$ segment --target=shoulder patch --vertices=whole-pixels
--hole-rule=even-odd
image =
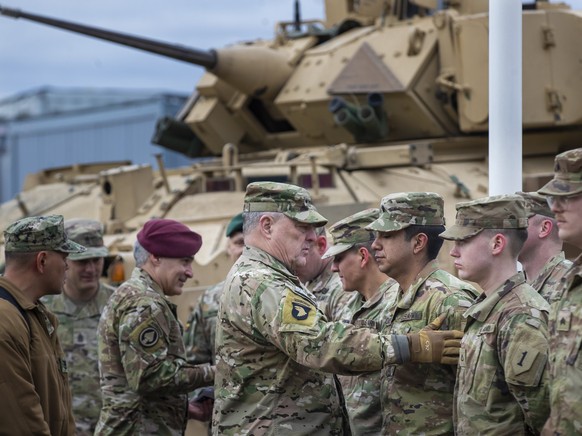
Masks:
[[[293,292],[287,292],[283,307],[282,322],[285,324],[292,324],[312,327],[315,322],[317,314],[316,306],[309,300]]]
[[[150,348],[157,344],[159,340],[159,333],[152,327],[148,327],[141,331],[139,336],[139,340],[140,344],[146,348]]]
[[[135,345],[140,347],[147,353],[155,353],[159,349],[165,345],[165,341],[157,327],[151,323],[145,322],[138,326],[130,335],[130,340],[134,342]]]
[[[508,383],[524,386],[538,386],[541,380],[547,361],[547,356],[541,353],[527,344],[524,343],[519,345],[515,351],[508,356],[509,361],[506,370],[506,379]]]

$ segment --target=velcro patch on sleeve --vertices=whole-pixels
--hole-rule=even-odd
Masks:
[[[314,304],[308,300],[304,299],[292,292],[287,292],[283,306],[282,320],[283,324],[298,325],[311,327],[315,323],[317,315],[317,310]]]
[[[149,323],[142,323],[131,333],[130,338],[134,343],[137,342],[142,349],[148,353],[154,353],[161,347],[165,345],[165,341],[164,341],[162,336],[158,330],[155,326]]]
[[[506,375],[506,380],[510,383],[525,386],[538,386],[547,360],[547,356],[534,348],[525,343],[521,343],[515,350],[515,352],[508,356],[510,360]]]

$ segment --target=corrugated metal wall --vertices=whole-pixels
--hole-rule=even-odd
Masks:
[[[130,160],[134,163],[148,163],[156,167],[155,153],[162,153],[166,166],[170,168],[189,164],[191,160],[176,153],[151,144],[151,140],[157,119],[163,116],[174,116],[185,101],[185,97],[163,94],[159,94],[148,98],[59,114],[45,115],[8,121],[0,123],[0,201],[5,201],[14,197],[20,190],[26,175],[47,168],[82,163],[124,160]]]

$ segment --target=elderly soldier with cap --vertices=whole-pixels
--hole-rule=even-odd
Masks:
[[[444,230],[444,201],[438,194],[429,192],[412,192],[408,193],[395,193],[382,198],[379,218],[366,228],[378,232],[372,246],[380,270],[397,281],[400,286],[396,302],[385,322],[386,327],[383,333],[400,334],[419,331],[438,317],[443,329],[464,330],[464,321],[462,315],[478,294],[474,287],[458,279],[440,268],[436,258],[444,241],[437,236]],[[410,364],[392,365],[384,369],[382,376],[382,406],[384,434],[423,434],[430,435],[453,434],[453,422],[452,418],[456,369],[445,365]],[[434,328],[442,327],[437,323]]]
[[[328,244],[324,225],[316,229],[316,239],[310,245],[309,252],[306,258],[306,262],[304,266],[298,266],[296,270],[297,276],[309,291],[313,294],[320,309],[326,316],[328,320],[335,320],[338,311],[343,305],[347,299],[343,291],[341,282],[337,273],[332,270],[332,259],[322,257],[328,248]]]
[[[523,273],[517,271],[517,256],[527,236],[527,213],[525,201],[518,195],[500,195],[457,204],[456,223],[440,236],[455,242],[450,252],[460,277],[478,283],[483,290],[477,301],[465,314],[467,323],[460,356],[455,394],[456,404],[455,416],[456,432],[461,435],[494,434],[522,435],[539,433],[549,413],[545,370],[548,357],[547,326],[548,303],[526,282]]]
[[[0,278],[0,396],[2,403],[0,410],[1,433],[12,435],[73,435],[75,431],[65,358],[56,333],[57,320],[55,316],[46,309],[40,298],[46,295],[59,294],[62,290],[67,268],[66,258],[69,253],[82,253],[85,248],[66,238],[62,215],[50,215],[24,218],[10,225],[4,232],[5,256],[5,276]]]
[[[73,410],[77,435],[92,435],[98,420],[101,406],[97,348],[97,329],[101,313],[114,289],[100,282],[104,264],[104,259],[108,254],[108,250],[103,244],[103,227],[100,222],[86,219],[65,220],[65,230],[68,238],[85,247],[86,251],[79,253],[70,253],[67,259],[68,268],[63,293],[42,298],[46,307],[57,316],[59,323],[57,332],[67,360],[69,380],[73,398]]]
[[[578,434],[582,432],[582,310],[582,255],[576,258],[571,268],[562,279],[562,284],[557,293],[557,301],[553,301],[549,321],[550,347],[550,417],[544,428],[543,435],[565,435]],[[553,179],[537,192],[547,196],[548,202],[556,218],[560,239],[582,250],[582,147],[557,155],[555,161],[555,174]]]
[[[334,244],[325,252],[323,259],[333,259],[332,269],[339,274],[345,295],[351,296],[339,311],[338,319],[345,323],[368,328],[376,332],[383,331],[385,320],[389,318],[388,310],[392,307],[398,292],[398,284],[379,270],[371,246],[374,238],[373,233],[364,228],[378,218],[379,213],[378,209],[368,209],[350,216],[329,227]],[[353,376],[339,376],[346,404],[352,435],[380,435],[382,430],[382,418],[380,398],[380,370]]]
[[[563,244],[558,235],[558,228],[557,223],[545,197],[535,192],[517,192],[526,202],[528,213],[528,236],[518,257],[518,261],[522,264],[527,281],[546,301],[550,302],[557,298],[554,292],[559,285],[562,277],[571,266],[572,262],[566,259],[562,248]]]
[[[176,315],[176,307],[165,296],[180,295],[185,282],[192,277],[192,262],[202,243],[201,237],[186,226],[176,221],[167,219],[154,219],[147,222],[137,235],[134,251],[136,266],[130,279],[121,285],[110,298],[102,314],[99,326],[99,365],[103,406],[95,434],[156,434],[183,435],[189,411],[187,393],[198,387],[213,383],[213,369],[208,366],[194,366],[187,362],[179,322]]]
[[[319,310],[312,294],[302,286],[295,273],[297,267],[305,264],[310,245],[315,239],[315,229],[328,221],[318,213],[305,189],[292,185],[270,182],[258,182],[248,184],[244,201],[244,219],[245,249],[227,277],[219,311],[216,340],[217,359],[213,421],[213,434],[341,435],[348,428],[335,377],[322,371],[350,374],[379,370],[384,364],[409,361],[455,362],[456,345],[462,332],[425,331],[419,334],[383,336],[372,331],[340,323],[328,323],[323,313]]]

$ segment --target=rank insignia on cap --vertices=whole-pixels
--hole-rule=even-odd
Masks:
[[[148,327],[141,331],[139,337],[139,341],[142,346],[146,348],[150,348],[157,344],[159,339],[159,335],[157,331],[152,327]]]

